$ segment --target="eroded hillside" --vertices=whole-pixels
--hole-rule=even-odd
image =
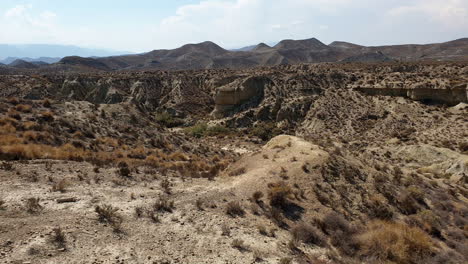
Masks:
[[[131,72],[88,74],[2,75],[0,79],[0,260],[10,263],[362,263],[466,263],[468,248],[468,63],[419,63],[355,64],[351,63],[284,66],[243,70],[214,70],[167,72]]]

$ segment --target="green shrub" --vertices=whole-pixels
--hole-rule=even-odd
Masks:
[[[209,126],[205,123],[199,123],[191,127],[189,127],[185,129],[185,133],[195,137],[199,138],[207,136],[214,136],[227,135],[231,133],[230,129],[220,125]]]
[[[252,128],[250,129],[249,134],[252,136],[258,137],[264,141],[270,140],[272,138],[281,134],[282,130],[276,127],[275,123],[271,122],[263,122],[265,123],[260,123],[256,125]]]
[[[169,113],[167,112],[160,112],[162,113],[157,113],[155,116],[156,121],[166,127],[170,128],[179,126],[183,124],[184,122],[182,119],[174,117]]]

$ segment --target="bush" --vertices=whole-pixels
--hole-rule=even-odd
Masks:
[[[37,213],[43,210],[43,208],[40,204],[40,199],[38,198],[30,198],[26,200],[25,205],[27,212],[32,214]]]
[[[430,256],[434,253],[434,245],[430,237],[420,229],[415,227],[410,227],[405,224],[378,220],[370,223],[364,234],[358,236],[358,241],[360,248],[360,256],[374,259],[380,262],[390,261],[403,264],[410,263],[418,263],[422,260]]]
[[[226,209],[226,213],[232,217],[240,216],[244,216],[245,212],[243,208],[242,207],[239,202],[238,202],[233,201],[228,203]]]
[[[250,129],[249,134],[252,136],[258,137],[264,141],[270,140],[272,138],[281,134],[282,130],[276,127],[276,124],[272,122],[264,122],[266,123],[261,123],[257,124],[252,128]]]
[[[121,222],[122,224],[123,219],[118,213],[119,208],[114,208],[113,206],[109,205],[104,205],[100,206],[95,206],[95,211],[98,215],[98,220],[103,223],[107,223],[111,225],[114,229],[115,231],[120,230]]]
[[[290,186],[286,183],[281,181],[282,182],[273,183],[269,185],[270,188],[268,194],[270,202],[270,205],[275,207],[282,208],[283,208],[289,204],[289,199],[292,193],[292,190]]]
[[[68,190],[66,190],[69,185],[69,182],[65,179],[63,179],[53,185],[52,187],[52,191],[55,192],[59,192],[64,193]]]
[[[171,213],[175,207],[174,206],[174,202],[169,200],[168,198],[163,196],[164,197],[161,197],[157,200],[156,200],[151,209],[155,212],[167,212]]]
[[[351,228],[349,223],[342,215],[335,212],[331,212],[325,216],[323,220],[323,224],[327,233],[331,233],[339,230],[345,232],[345,233],[349,232]]]
[[[262,199],[264,195],[263,192],[259,191],[257,191],[253,193],[252,197],[252,201],[258,203],[259,203],[261,199]]]
[[[51,242],[57,245],[58,248],[62,248],[65,249],[66,247],[66,238],[65,234],[61,228],[59,227],[53,229],[53,233],[51,238]]]
[[[316,228],[309,224],[305,223],[298,223],[291,231],[291,235],[292,233],[293,240],[300,241],[304,242],[302,243],[312,244],[320,246],[324,246],[326,241],[325,238],[321,232]]]
[[[158,122],[164,126],[170,128],[176,127],[184,124],[184,122],[182,119],[173,117],[170,113],[166,112],[161,112],[163,113],[157,113],[155,116],[156,121]]]
[[[207,136],[214,136],[227,135],[231,133],[231,130],[223,126],[218,125],[210,126],[209,126],[205,123],[199,123],[194,126],[186,128],[185,128],[184,132],[188,134],[195,137],[199,138]]]
[[[33,108],[29,105],[21,104],[19,104],[15,106],[15,110],[19,111],[20,112],[26,113],[30,113],[32,109]]]

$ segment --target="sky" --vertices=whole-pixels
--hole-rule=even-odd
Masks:
[[[441,42],[468,37],[468,0],[201,0],[23,0],[0,0],[0,44],[63,44],[94,48],[104,48],[123,51],[140,52],[166,48],[176,48],[188,43],[197,43],[210,40],[226,48],[238,48],[263,42],[270,43],[286,39],[304,39],[314,37],[327,44],[337,40],[364,45],[405,44],[412,43],[419,44]]]

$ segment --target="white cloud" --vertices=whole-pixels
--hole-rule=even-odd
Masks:
[[[273,42],[285,39],[301,39],[315,37],[326,43],[336,40],[343,40],[367,45],[395,44],[409,42],[419,43],[451,40],[460,37],[468,37],[468,0],[286,0],[199,0],[194,4],[180,6],[174,14],[159,21],[149,22],[145,16],[142,20],[147,22],[131,21],[127,24],[125,20],[114,23],[95,23],[96,20],[76,21],[70,20],[66,15],[29,5],[18,5],[0,14],[0,43],[46,43],[73,44],[83,46],[104,47],[121,50],[144,51],[161,48],[174,48],[187,43],[196,43],[208,40],[214,41],[224,47],[231,48],[255,44],[261,42]],[[120,16],[115,20],[123,20]],[[132,15],[124,18],[131,19]]]
[[[188,42],[200,42],[206,40],[211,40],[226,47],[233,47],[252,44],[262,41],[269,42],[289,38],[304,38],[317,37],[325,29],[318,16],[325,14],[336,16],[340,13],[340,8],[350,4],[351,0],[236,0],[225,1],[213,0],[206,0],[196,4],[179,7],[175,15],[164,19],[154,31],[154,43],[161,43],[164,37],[168,48],[182,45]],[[362,2],[366,0],[357,0],[353,2]]]
[[[56,41],[58,37],[56,33],[60,29],[56,22],[57,15],[50,11],[44,11],[37,15],[34,14],[32,5],[18,5],[6,11],[0,21],[2,28],[0,35],[0,42],[7,43],[15,42],[18,43],[45,42]]]
[[[450,29],[464,28],[468,31],[468,1],[464,0],[416,0],[413,4],[398,6],[388,11],[388,16],[402,18],[416,16],[422,16],[432,22]]]

